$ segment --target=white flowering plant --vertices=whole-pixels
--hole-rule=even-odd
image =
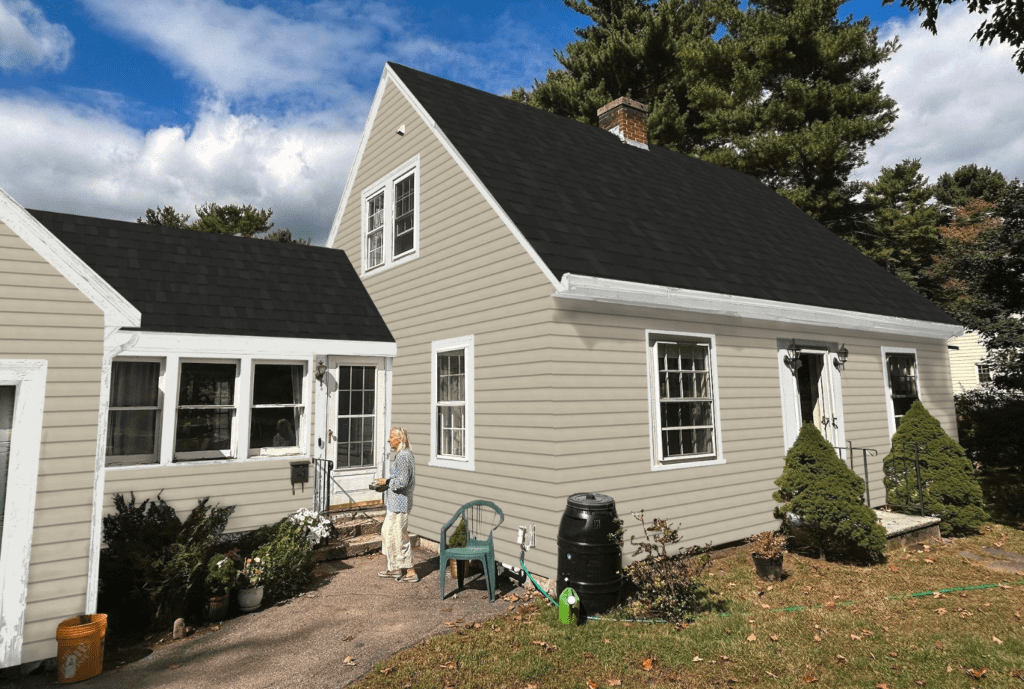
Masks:
[[[316,546],[330,538],[334,532],[334,526],[330,519],[321,514],[305,508],[301,508],[288,518],[290,522],[302,527],[303,534],[311,546]]]

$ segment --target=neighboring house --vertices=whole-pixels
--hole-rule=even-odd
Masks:
[[[500,562],[517,565],[516,525],[537,523],[537,546],[529,565],[548,577],[555,575],[558,527],[569,495],[589,490],[612,495],[628,528],[633,510],[677,523],[686,543],[727,543],[776,526],[771,495],[787,449],[804,421],[816,424],[834,445],[875,449],[868,466],[870,504],[884,502],[881,465],[897,423],[916,398],[956,437],[947,340],[963,330],[954,320],[756,179],[646,143],[645,107],[622,98],[599,110],[603,130],[390,63],[383,72],[327,245],[345,251],[397,341],[392,408],[393,423],[407,427],[417,459],[417,495],[409,526],[430,540],[462,503],[475,498],[493,499],[506,513],[495,539]],[[855,469],[863,476],[862,453],[856,452]]]
[[[56,623],[75,614],[95,612],[102,515],[111,512],[113,494],[133,492],[138,500],[162,495],[183,519],[203,496],[213,504],[237,506],[226,530],[243,532],[277,520],[299,507],[314,507],[314,482],[292,485],[292,465],[326,457],[346,467],[333,495],[321,495],[320,504],[358,502],[378,495],[366,489],[370,476],[384,471],[388,395],[395,342],[342,251],[24,209],[0,191],[0,517],[3,521],[0,548],[0,668],[54,656]]]
[[[952,379],[954,392],[958,393],[974,389],[991,382],[991,370],[987,358],[987,351],[977,332],[968,330],[964,335],[951,339],[948,346]]]

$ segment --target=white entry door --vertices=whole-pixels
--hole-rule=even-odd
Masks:
[[[384,475],[387,453],[385,420],[386,400],[386,375],[384,359],[338,357],[329,357],[327,420],[327,458],[334,461],[334,467],[330,501],[331,506],[380,500],[382,495],[368,487],[373,479]]]

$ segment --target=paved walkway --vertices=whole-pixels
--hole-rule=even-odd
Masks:
[[[494,603],[488,601],[485,583],[480,575],[467,576],[466,587],[452,598],[457,583],[447,579],[448,598],[440,600],[436,555],[421,549],[414,549],[414,560],[422,581],[411,585],[377,577],[377,572],[386,567],[383,556],[376,554],[323,565],[338,570],[326,576],[317,590],[277,606],[223,622],[218,630],[201,633],[180,641],[158,645],[150,655],[75,685],[84,689],[120,689],[126,687],[145,689],[253,689],[295,687],[326,689],[344,687],[371,671],[376,663],[431,636],[451,630],[444,622],[480,622],[505,612],[511,603],[498,597]],[[38,674],[12,682],[0,682],[0,686],[24,689],[54,686],[55,674]],[[499,582],[499,595],[514,592],[525,598],[527,592],[506,580]],[[355,665],[343,664],[350,655]]]

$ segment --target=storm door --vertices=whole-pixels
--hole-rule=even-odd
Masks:
[[[838,445],[838,418],[835,407],[835,402],[829,372],[826,367],[826,353],[802,353],[799,358],[802,365],[796,370],[797,399],[801,425],[809,423],[817,427],[824,437],[833,445]]]
[[[779,339],[779,365],[783,419],[783,435],[786,452],[792,446],[802,426],[809,423],[815,426],[829,443],[838,448],[842,447],[845,440],[842,397],[842,376],[836,361],[836,345],[821,343],[794,343],[800,349],[795,359],[790,356],[792,341]]]
[[[333,477],[330,501],[332,505],[358,503],[380,500],[381,494],[368,488],[373,479],[384,475],[387,448],[386,443],[384,385],[384,360],[343,357],[329,357],[329,400],[327,405],[327,457],[334,461]]]

